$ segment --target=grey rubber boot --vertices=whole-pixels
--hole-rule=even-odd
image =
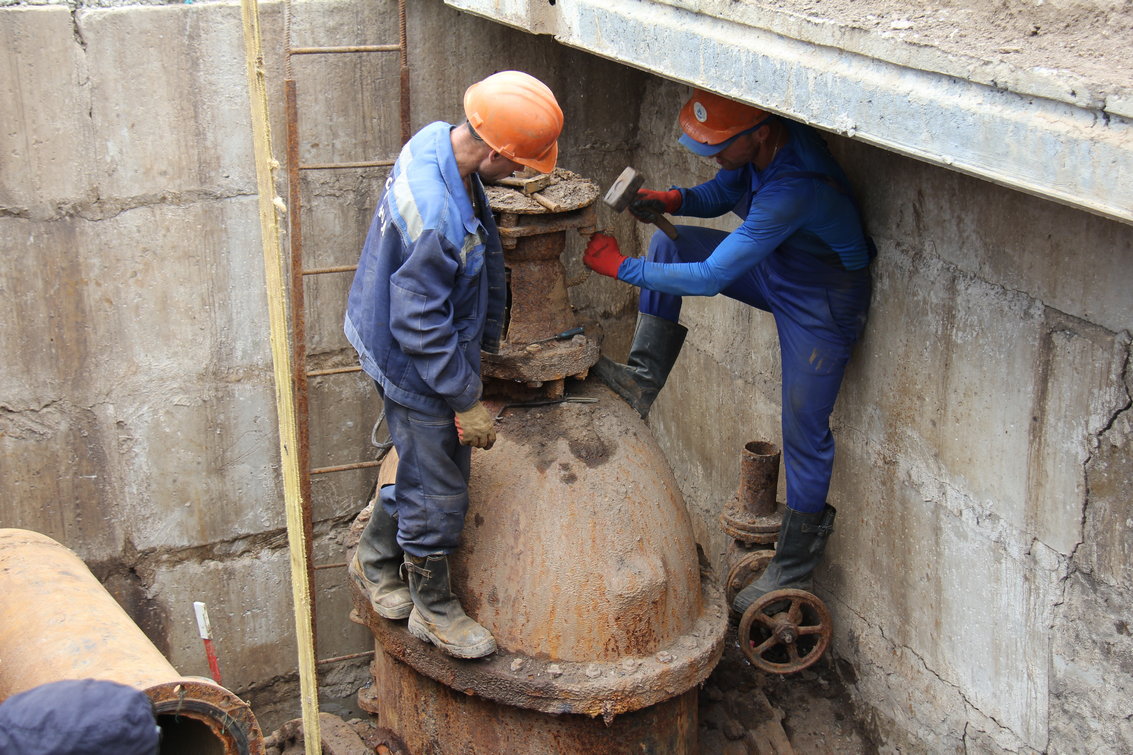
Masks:
[[[404,554],[397,542],[397,523],[383,508],[380,500],[376,499],[370,520],[367,524],[349,568],[350,577],[367,595],[374,611],[384,618],[392,620],[404,619],[410,615],[413,605],[409,590],[399,573]]]
[[[822,511],[814,513],[803,513],[787,508],[773,558],[760,578],[740,591],[733,602],[733,609],[741,615],[757,600],[771,591],[789,588],[810,591],[813,585],[813,571],[821,560],[829,536],[832,531],[836,512],[835,508],[827,504]]]
[[[435,554],[422,558],[405,554],[405,564],[413,606],[407,626],[413,636],[433,644],[453,657],[470,659],[483,657],[496,651],[495,640],[489,631],[466,615],[458,599],[451,591],[449,566],[446,554]]]
[[[644,418],[665,382],[680,352],[687,334],[687,328],[666,319],[643,313],[639,313],[627,364],[617,363],[603,356],[592,370],[598,377],[620,396]]]

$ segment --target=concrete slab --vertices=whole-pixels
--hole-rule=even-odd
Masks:
[[[130,384],[138,391],[152,389],[155,380],[182,380],[184,376],[268,369],[269,355],[266,328],[249,324],[259,322],[267,304],[260,250],[242,241],[258,235],[254,197],[240,199],[140,206],[98,221],[72,217],[57,223],[0,217],[0,248],[12,262],[0,275],[22,317],[0,331],[0,347],[23,354],[20,364],[6,362],[0,372],[13,397],[26,397],[30,403],[65,388],[74,392],[75,400],[87,400]]]
[[[543,7],[516,0],[445,0],[449,5],[538,34],[551,34],[559,41],[687,84],[697,85],[880,147],[1129,223],[1133,222],[1133,191],[1117,187],[1112,178],[1133,171],[1133,123],[1120,104],[1128,98],[1128,86],[1116,88],[1113,104],[1099,94],[1115,88],[1089,89],[1078,95],[1083,79],[1055,72],[1023,70],[1014,75],[1011,63],[999,63],[984,71],[940,47],[872,34],[853,35],[858,44],[846,44],[836,18],[825,24],[776,23],[783,13],[747,3],[676,0],[573,0]]]
[[[77,28],[84,41],[86,62],[90,69],[90,122],[101,137],[93,148],[99,194],[109,200],[184,195],[226,196],[255,193],[254,165],[249,158],[251,130],[239,5],[235,4],[180,5],[85,9],[77,14]],[[161,48],[164,55],[154,56],[154,46]]]
[[[39,218],[54,216],[60,207],[88,201],[95,193],[91,180],[92,160],[96,130],[90,119],[91,97],[88,63],[76,36],[68,7],[25,7],[4,9],[4,21],[0,26],[0,95],[6,104],[0,111],[0,213]]]

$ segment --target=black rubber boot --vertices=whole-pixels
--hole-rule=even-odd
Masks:
[[[368,597],[374,611],[384,618],[392,620],[404,619],[409,616],[413,606],[409,590],[399,573],[404,554],[397,542],[397,523],[383,508],[380,500],[376,498],[370,520],[363,532],[357,549],[349,567],[349,575]]]
[[[466,615],[459,601],[451,590],[447,555],[436,554],[421,558],[405,554],[405,563],[413,606],[407,626],[411,634],[419,639],[432,643],[446,653],[455,657],[468,659],[484,657],[497,650],[495,640],[489,631]]]
[[[680,352],[688,330],[677,323],[645,313],[639,313],[636,327],[627,364],[617,363],[603,356],[592,370],[598,377],[620,396],[644,418],[665,382]]]
[[[771,591],[788,588],[811,591],[813,584],[812,573],[822,558],[828,537],[832,531],[836,512],[835,508],[827,504],[822,511],[814,513],[803,513],[788,508],[785,513],[774,556],[761,577],[738,593],[733,602],[733,609],[741,615],[757,600]]]

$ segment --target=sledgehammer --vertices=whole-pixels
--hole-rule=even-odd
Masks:
[[[640,174],[631,167],[626,167],[610,187],[604,196],[604,201],[616,212],[623,212],[637,197],[637,192],[644,182],[644,176]],[[651,213],[651,222],[664,232],[669,238],[674,240],[678,238],[678,232],[668,219],[659,213]]]

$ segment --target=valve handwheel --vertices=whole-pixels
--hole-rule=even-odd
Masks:
[[[783,589],[770,592],[758,599],[746,610],[741,619],[738,634],[740,647],[745,656],[759,669],[775,674],[789,674],[808,668],[820,658],[828,646],[832,635],[832,621],[828,609],[818,597],[806,591],[795,589]]]

